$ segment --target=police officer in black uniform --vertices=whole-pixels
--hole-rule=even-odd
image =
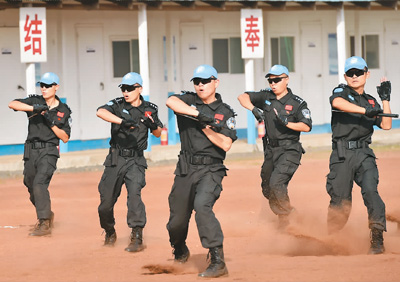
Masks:
[[[192,79],[196,93],[190,92],[170,96],[167,101],[167,106],[176,113],[181,143],[181,150],[175,173],[174,183],[169,197],[170,217],[167,226],[171,245],[174,249],[174,258],[176,262],[185,263],[190,255],[186,242],[191,212],[195,209],[195,218],[202,246],[209,249],[211,260],[207,269],[198,276],[203,277],[217,277],[228,274],[224,259],[223,246],[223,234],[220,224],[213,211],[213,207],[222,190],[222,180],[226,173],[227,168],[222,164],[227,152],[231,147],[232,143],[237,139],[235,127],[235,113],[228,105],[222,102],[221,95],[215,92],[219,82],[216,69],[208,65],[200,65],[195,70]]]
[[[264,145],[264,162],[261,169],[261,175],[262,181],[261,185],[263,194],[269,201],[270,208],[279,218],[279,228],[283,230],[289,223],[289,215],[293,209],[290,203],[288,192],[288,184],[298,167],[304,151],[300,142],[299,143],[300,132],[307,132],[311,130],[312,126],[311,114],[306,102],[301,98],[293,94],[290,88],[287,87],[289,80],[289,71],[284,65],[274,65],[266,75],[271,88],[257,92],[246,92],[238,96],[238,99],[242,106],[252,111],[259,123],[265,120],[265,125],[266,133],[263,139]]]
[[[16,99],[9,103],[9,107],[16,111],[22,111],[26,112],[29,120],[27,139],[24,146],[24,183],[30,194],[30,200],[35,207],[38,221],[34,229],[29,235],[34,236],[42,236],[50,234],[53,226],[54,214],[51,209],[51,201],[48,187],[54,172],[56,169],[56,164],[59,157],[59,151],[58,147],[60,138],[65,143],[69,141],[71,128],[71,111],[67,105],[61,102],[56,92],[59,88],[59,77],[54,73],[48,72],[43,75],[39,81],[42,95],[30,95],[29,97],[21,99]]]
[[[377,190],[379,178],[375,154],[369,146],[374,129],[374,125],[386,130],[391,129],[392,121],[390,117],[379,116],[382,111],[381,107],[373,96],[365,93],[364,89],[366,81],[370,74],[365,59],[354,55],[345,61],[345,78],[347,85],[341,84],[333,90],[330,100],[332,108],[332,118],[331,122],[332,132],[332,152],[330,158],[330,171],[327,177],[326,189],[331,198],[328,213],[328,229],[330,233],[341,229],[346,223],[350,214],[352,199],[352,189],[354,180],[360,186],[363,199],[368,212],[369,227],[371,231],[371,241],[370,254],[379,254],[384,252],[383,237],[383,231],[386,231],[385,206]],[[381,85],[377,87],[383,106],[383,113],[391,113],[389,101],[390,101],[391,83],[384,76],[381,80]]]
[[[111,123],[111,136],[109,153],[104,162],[105,169],[98,187],[101,201],[98,210],[101,226],[106,232],[104,245],[113,246],[117,238],[115,229],[114,206],[121,192],[122,186],[125,182],[128,196],[127,203],[128,208],[127,219],[128,226],[132,228],[130,245],[124,249],[129,252],[141,252],[145,247],[143,243],[143,229],[146,223],[146,217],[145,206],[141,197],[141,190],[146,185],[145,178],[145,171],[147,164],[143,151],[148,147],[148,134],[149,128],[154,136],[160,137],[163,126],[158,117],[158,108],[155,104],[145,101],[141,95],[143,82],[141,77],[138,73],[130,72],[124,76],[120,85],[123,96],[112,100],[97,109],[97,116]]]

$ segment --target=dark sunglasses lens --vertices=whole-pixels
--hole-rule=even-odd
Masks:
[[[195,85],[199,85],[201,83],[204,85],[210,83],[212,79],[212,78],[205,79],[199,78],[195,78],[194,80],[193,78],[193,82]]]
[[[40,87],[43,88],[43,87],[46,88],[50,88],[54,85],[52,84],[40,83]]]
[[[123,92],[127,91],[128,92],[134,91],[135,89],[139,87],[140,86],[128,85],[122,85],[121,87],[121,91]]]
[[[351,77],[353,77],[355,75],[358,77],[364,75],[364,70],[354,69],[350,69],[352,70],[348,70],[346,73],[346,76]]]
[[[276,78],[268,79],[268,81],[271,85],[273,82],[276,83],[280,82],[283,78],[281,77]]]

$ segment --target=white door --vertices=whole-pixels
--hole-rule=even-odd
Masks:
[[[104,71],[103,36],[103,26],[77,26],[76,29],[78,49],[78,63],[79,103],[79,108],[78,121],[80,132],[79,138],[82,140],[107,138],[109,134],[109,127],[110,125],[96,116],[96,111],[99,106],[106,103],[105,87],[104,83],[105,79]]]
[[[300,59],[301,63],[299,69],[301,76],[301,92],[298,93],[299,96],[306,100],[307,103],[312,115],[313,124],[322,124],[329,121],[330,111],[329,101],[324,97],[328,96],[323,92],[323,67],[321,37],[322,35],[321,22],[301,22],[300,27]],[[296,95],[295,88],[294,91]]]
[[[204,29],[202,24],[194,23],[196,24],[189,23],[185,23],[180,25],[181,33],[180,43],[181,65],[181,89],[183,90],[194,91],[193,84],[190,80],[192,77],[194,69],[198,66],[205,63],[204,50]]]
[[[384,47],[385,49],[385,71],[384,75],[392,82],[392,92],[390,104],[391,104],[391,109],[393,113],[400,113],[400,95],[396,95],[400,92],[400,87],[397,81],[400,76],[400,21],[385,21]],[[375,84],[378,85],[378,83]]]
[[[17,144],[24,143],[27,136],[27,115],[23,112],[14,112],[8,108],[8,103],[17,98],[24,98],[27,94],[25,90],[26,86],[25,63],[20,63],[19,28],[15,27],[10,28],[6,27],[4,28],[0,28],[0,80],[2,100],[3,102],[0,109],[0,132],[3,132],[0,136],[0,145],[9,144]],[[36,93],[28,93],[32,95]]]

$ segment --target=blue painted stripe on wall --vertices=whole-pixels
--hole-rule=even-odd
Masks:
[[[110,138],[105,139],[87,140],[72,140],[68,142],[68,152],[85,150],[96,149],[104,149],[109,147]],[[0,156],[9,155],[14,155],[23,154],[24,148],[23,144],[14,144],[10,145],[0,145]],[[307,133],[301,133],[304,134],[312,134],[331,133],[331,128],[330,124],[324,124],[322,125],[317,125],[313,126],[312,131]],[[237,133],[238,139],[247,139],[247,131],[246,127],[241,129],[237,129]],[[151,145],[160,145],[160,138],[157,138],[151,135]],[[400,128],[400,120],[393,120],[392,128]],[[180,134],[176,133],[176,139],[179,143],[179,135]],[[256,136],[258,134],[256,130],[255,132]],[[380,128],[374,128],[378,130]]]

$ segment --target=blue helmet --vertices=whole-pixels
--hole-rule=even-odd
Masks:
[[[129,72],[123,77],[121,82],[119,86],[120,88],[122,84],[127,85],[131,85],[138,84],[141,86],[143,85],[143,81],[140,75],[140,74],[133,72]]]
[[[47,72],[43,74],[41,78],[37,83],[43,83],[51,85],[52,84],[59,84],[59,78],[55,73],[51,72]]]
[[[209,65],[204,64],[199,66],[194,70],[193,76],[190,81],[191,81],[195,78],[198,78],[207,79],[212,77],[217,78],[217,72],[215,68]]]
[[[285,75],[289,76],[289,72],[287,68],[288,67],[286,67],[282,65],[276,65],[272,66],[268,73],[267,73],[265,77],[267,78],[271,75],[276,75],[287,74]]]
[[[364,59],[358,56],[353,56],[345,60],[345,67],[344,72],[347,72],[348,70],[353,69],[365,70],[366,67],[368,70],[368,67]]]

